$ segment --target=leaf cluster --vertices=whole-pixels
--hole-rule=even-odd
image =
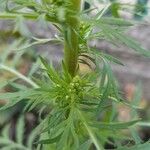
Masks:
[[[37,136],[37,130],[36,132],[33,130],[28,137],[26,144],[24,143],[25,139],[24,140],[25,130],[25,121],[23,116],[21,116],[18,121],[16,125],[16,140],[14,141],[11,137],[10,133],[11,127],[9,124],[6,126],[5,127],[2,131],[2,133],[0,137],[0,148],[3,150],[10,150],[14,149],[21,150],[32,150],[36,148],[33,148],[33,145],[35,140]]]

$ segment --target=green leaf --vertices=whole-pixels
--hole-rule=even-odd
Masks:
[[[24,118],[25,117],[21,116],[18,121],[16,129],[17,130],[16,133],[16,137],[17,143],[23,144],[22,143],[24,139],[24,130],[25,126],[24,122]]]
[[[90,48],[91,51],[89,51],[93,54],[94,54],[100,58],[108,60],[110,62],[111,62],[124,66],[124,64],[118,59],[108,54],[104,53],[98,49],[94,48]]]
[[[54,83],[58,84],[62,84],[63,86],[66,85],[67,86],[66,82],[65,82],[55,70],[52,66],[50,66],[46,60],[45,60],[40,56],[39,56],[41,61],[44,66],[49,77]]]
[[[130,127],[130,131],[133,138],[135,142],[135,144],[139,144],[143,141],[142,140],[138,134],[139,134],[134,127]]]
[[[3,129],[2,131],[2,135],[4,138],[8,138],[9,140],[10,127],[10,125],[6,125]]]
[[[125,129],[129,127],[134,125],[140,121],[140,119],[136,120],[135,120],[128,122],[121,122],[123,123],[118,122],[112,123],[114,122],[110,123],[112,122],[107,123],[97,122],[91,123],[91,126],[101,129],[115,130],[120,129],[118,130],[122,129]]]
[[[79,149],[77,150],[89,150],[92,143],[91,140],[87,140],[87,141],[80,145]]]
[[[14,106],[16,104],[24,99],[28,99],[29,97],[37,94],[37,92],[31,89],[27,89],[27,90],[11,93],[7,92],[8,93],[0,93],[0,99],[2,99],[9,100],[7,104],[0,108],[0,111],[3,111]]]
[[[2,107],[1,106],[0,111],[3,111],[9,109],[13,107],[18,103],[23,100],[21,99],[15,99],[13,100]]]
[[[128,21],[124,19],[119,18],[107,17],[103,17],[97,21],[97,25],[99,23],[110,25],[112,25],[116,26],[116,25],[120,27],[123,26],[133,26],[134,24],[130,21]]]
[[[87,121],[86,121],[84,116],[83,116],[82,112],[78,110],[78,113],[81,120],[87,131],[90,138],[92,142],[95,146],[97,149],[98,150],[103,150],[103,147],[100,142],[97,138],[94,132],[91,127],[91,126],[88,125]]]
[[[24,90],[17,92],[12,92],[0,93],[0,99],[8,99],[6,100],[10,99],[9,100],[16,98],[18,98],[22,99],[27,98],[32,95],[36,95],[37,94],[35,90],[33,89],[26,89],[28,90]]]
[[[8,80],[8,84],[12,86],[14,88],[20,90],[27,90],[28,88],[24,85],[12,82],[9,82]]]
[[[60,138],[62,134],[59,135],[51,139],[47,139],[41,140],[37,143],[39,144],[50,144],[58,142],[58,141]]]
[[[111,12],[114,17],[118,17],[119,18],[120,17],[119,12],[120,7],[120,3],[116,2],[112,2],[111,7]]]
[[[125,147],[119,148],[116,150],[149,150],[150,146],[150,142],[149,141],[143,144],[139,144],[129,147]]]
[[[18,31],[22,36],[27,37],[31,37],[31,33],[25,23],[25,18],[21,16],[18,16],[16,19],[16,23],[15,27],[14,32],[17,32]]]

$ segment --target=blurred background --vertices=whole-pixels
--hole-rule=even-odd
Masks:
[[[39,40],[57,36],[57,32],[52,26],[45,22],[42,14],[36,22],[28,21],[21,17],[13,21],[4,20],[0,20],[0,63],[1,67],[9,67],[2,70],[4,71],[0,70],[0,80],[2,88],[6,83],[13,80],[16,80],[16,76],[12,73],[7,71],[8,68],[17,70],[18,72],[31,78],[34,73],[38,71],[39,65],[38,54],[46,57],[55,64],[55,66],[59,68],[59,65],[61,61],[63,54],[61,45],[55,43],[53,44],[44,40]],[[148,127],[150,123],[150,59],[146,58],[123,46],[119,46],[117,47],[105,41],[100,40],[96,40],[91,43],[91,45],[96,45],[99,49],[104,51],[109,54],[110,54],[119,59],[123,62],[124,66],[121,66],[112,64],[112,67],[121,88],[124,96],[127,100],[132,101],[135,95],[139,94],[140,100],[140,105],[143,109],[139,113],[149,124],[142,129],[140,133],[144,140],[148,140],[150,137],[150,128]],[[105,1],[97,5],[97,1],[95,0],[95,6],[101,8],[103,7],[105,3],[110,2],[111,4],[110,8],[105,15],[110,16],[123,18],[135,21],[136,25],[132,27],[127,30],[127,34],[133,37],[140,42],[143,47],[150,50],[150,0],[115,0]],[[12,110],[9,110],[0,115],[0,127],[1,129],[7,124],[11,122],[12,128],[13,129],[15,125],[18,116],[24,104],[20,103],[17,107],[12,107]],[[25,118],[27,123],[28,131],[35,127],[37,123],[36,112],[25,114]],[[129,120],[131,116],[129,114],[130,109],[123,107],[119,106],[120,115],[119,113],[120,120]],[[2,89],[0,86],[1,92],[8,91],[12,91],[17,90],[13,86],[9,85]],[[3,106],[7,102],[5,99],[0,99],[0,106]],[[90,3],[85,3],[84,8],[87,9],[91,8]],[[4,7],[3,4],[0,4],[0,11],[3,11]],[[11,133],[12,138],[13,138],[15,130],[12,130]],[[88,69],[87,66],[83,66],[85,70]],[[141,87],[140,91],[137,89]]]

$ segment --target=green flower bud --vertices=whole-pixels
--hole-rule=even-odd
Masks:
[[[77,75],[78,76],[74,77],[73,82],[77,82],[81,80],[79,76]]]
[[[75,87],[73,86],[76,84],[72,83],[70,85],[71,87]]]
[[[79,83],[75,83],[75,86],[78,87],[81,85]]]
[[[66,100],[70,99],[69,98],[68,94],[67,96],[66,94]]]
[[[69,89],[69,93],[72,93],[72,89]]]
[[[58,84],[56,84],[56,87],[62,87]]]

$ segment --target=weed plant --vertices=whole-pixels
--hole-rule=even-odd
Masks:
[[[18,72],[16,69],[8,67],[1,62],[0,67],[1,70],[10,72],[25,81],[27,86],[11,81],[11,85],[18,90],[15,92],[0,93],[0,99],[5,99],[9,101],[6,105],[0,108],[1,112],[11,108],[21,101],[25,101],[26,105],[22,112],[35,110],[39,111],[39,117],[45,108],[48,112],[44,119],[40,119],[40,124],[34,130],[34,134],[31,134],[32,140],[25,146],[23,143],[23,118],[20,119],[17,128],[17,137],[16,142],[8,140],[8,133],[3,135],[0,139],[0,143],[1,149],[10,150],[14,149],[21,150],[41,149],[44,150],[90,150],[92,149],[101,150],[105,149],[105,145],[109,143],[113,147],[119,150],[125,150],[129,149],[134,150],[149,149],[150,145],[149,142],[143,143],[135,130],[135,128],[141,120],[135,115],[132,120],[128,122],[119,122],[117,118],[117,105],[122,104],[132,108],[133,112],[140,107],[129,103],[123,99],[115,78],[111,69],[111,63],[123,65],[120,61],[112,56],[105,53],[94,46],[90,46],[90,42],[97,39],[106,40],[116,46],[122,44],[134,50],[143,55],[148,57],[150,56],[150,52],[146,50],[136,41],[124,33],[126,29],[134,25],[134,21],[129,21],[119,18],[109,17],[105,16],[105,12],[109,9],[110,5],[109,3],[100,10],[94,6],[87,10],[82,10],[84,1],[78,0],[1,0],[0,5],[7,8],[0,12],[0,19],[8,19],[37,20],[41,15],[45,20],[45,21],[53,25],[58,31],[57,37],[49,39],[35,39],[34,43],[27,44],[25,48],[38,44],[50,42],[56,42],[61,43],[64,47],[64,55],[60,70],[56,70],[52,63],[41,56],[39,56],[42,65],[41,68],[41,78],[37,77],[32,77],[32,79]],[[82,72],[80,65],[83,64],[91,68],[91,71],[87,73]],[[7,83],[1,83],[1,88],[5,87]],[[93,2],[87,0],[92,6]],[[96,2],[101,4],[100,0]],[[94,63],[94,67],[90,66]],[[124,132],[125,128],[128,132]]]

